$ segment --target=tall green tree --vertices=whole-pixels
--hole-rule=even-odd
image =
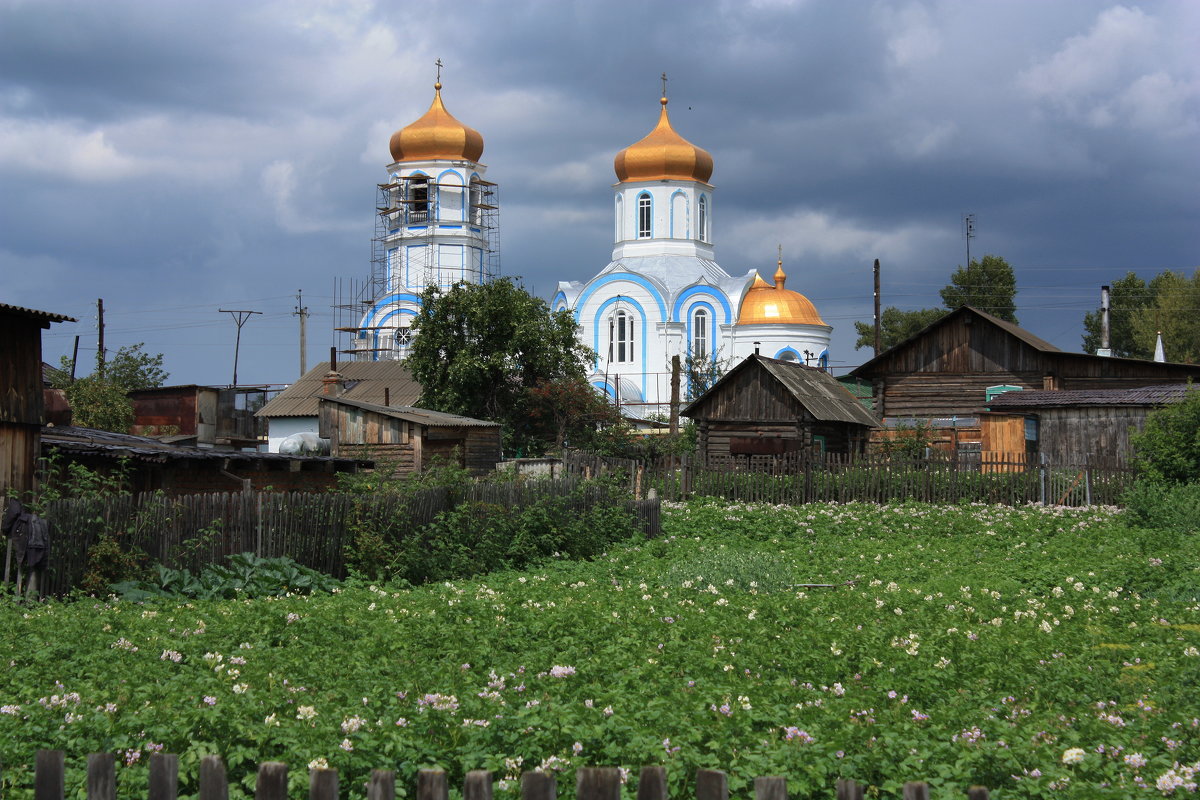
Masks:
[[[1014,270],[1002,257],[986,254],[981,260],[972,259],[965,268],[960,265],[951,276],[951,282],[939,292],[947,310],[954,310],[966,304],[1009,322],[1017,324],[1015,297],[1017,290]]]
[[[912,311],[904,311],[894,306],[889,306],[881,311],[881,350],[886,350],[905,340],[929,325],[940,319],[948,313],[945,309],[937,308],[920,309]],[[874,346],[874,328],[872,323],[857,321],[854,324],[859,337],[855,345],[856,349]]]
[[[1166,360],[1180,363],[1200,363],[1200,269],[1190,275],[1165,269],[1146,282],[1131,271],[1111,284],[1110,305],[1110,346],[1115,356],[1149,359],[1153,357],[1157,335],[1162,332]],[[1100,312],[1095,311],[1085,314],[1083,344],[1085,352],[1094,352],[1100,343]]]
[[[162,369],[163,355],[145,353],[143,343],[120,347],[110,360],[102,364],[98,356],[93,374],[71,381],[69,377],[73,371],[73,360],[64,356],[60,360],[60,367],[55,376],[54,385],[64,390],[72,412],[72,420],[75,425],[123,433],[128,431],[134,420],[133,405],[127,394],[131,391],[161,387],[170,374]]]
[[[432,286],[422,294],[422,308],[413,321],[415,337],[406,363],[423,389],[419,403],[426,408],[502,422],[510,445],[525,452],[546,446],[539,426],[529,418],[530,390],[547,382],[569,379],[585,380],[584,362],[593,353],[578,342],[575,323],[569,312],[551,312],[546,302],[531,295],[507,277],[484,284],[457,284],[444,291]]]
[[[1132,272],[1128,272],[1125,276],[1112,282],[1110,286],[1110,330],[1109,343],[1113,356],[1147,359],[1152,359],[1155,341],[1153,336],[1147,340],[1139,338],[1135,330],[1135,322],[1147,307],[1153,306],[1153,295],[1145,281]],[[1097,310],[1086,314],[1084,319],[1083,352],[1094,353],[1101,347],[1101,313]]]

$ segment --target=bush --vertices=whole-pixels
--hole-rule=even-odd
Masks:
[[[229,556],[227,565],[209,565],[197,577],[186,570],[176,570],[158,564],[155,569],[155,581],[128,581],[111,585],[111,591],[126,600],[135,602],[157,597],[186,597],[198,599],[229,598],[249,598],[332,591],[339,583],[336,579],[301,565],[287,557],[263,558],[251,553],[242,553]]]
[[[1135,465],[1141,475],[1152,481],[1182,484],[1200,480],[1200,389],[1190,387],[1184,399],[1151,412],[1142,431],[1131,436],[1131,443],[1135,452]]]
[[[1200,483],[1173,484],[1142,477],[1126,493],[1123,498],[1129,523],[1144,528],[1190,533],[1200,531]]]

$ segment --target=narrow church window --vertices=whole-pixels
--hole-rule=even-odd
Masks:
[[[698,227],[699,239],[704,242],[709,241],[707,199],[705,195],[701,195],[698,202]]]
[[[410,223],[427,222],[429,214],[429,191],[428,178],[424,176],[418,176],[411,179],[410,184],[409,209],[408,219]]]
[[[708,325],[709,319],[707,309],[697,309],[693,316],[692,356],[697,360],[706,358],[709,352],[709,336]]]
[[[623,311],[618,311],[609,318],[609,360],[615,363],[628,363],[634,361],[634,321],[632,316]]]
[[[651,198],[648,193],[644,193],[638,196],[638,238],[651,238]]]
[[[482,186],[477,178],[473,178],[470,184],[469,207],[469,220],[477,225],[482,224],[482,210],[480,207],[482,204]]]

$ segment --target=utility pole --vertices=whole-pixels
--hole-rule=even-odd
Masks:
[[[672,436],[678,434],[679,424],[679,417],[681,370],[680,357],[673,354],[671,364],[672,369],[670,385],[671,391],[669,425],[669,432]]]
[[[308,309],[302,304],[302,290],[298,289],[297,296],[297,303],[293,315],[299,316],[300,326],[300,337],[299,341],[300,353],[300,374],[301,378],[307,372],[306,365],[306,321],[309,314]]]
[[[233,317],[237,326],[237,335],[235,343],[235,354],[233,370],[233,381],[232,386],[236,387],[238,384],[237,372],[240,347],[240,336],[241,328],[249,317],[254,314],[260,314],[263,312],[248,310],[231,310],[219,309],[219,313],[230,313]]]
[[[975,236],[975,216],[972,212],[963,215],[963,230],[966,243],[966,261],[965,268],[969,269],[971,264],[970,257],[970,242]]]
[[[881,350],[881,312],[880,308],[881,304],[880,281],[880,263],[879,259],[875,259],[873,268],[874,276],[874,345],[873,343],[874,356],[878,356]]]
[[[97,372],[100,377],[103,377],[105,371],[106,355],[104,339],[104,316],[103,301],[102,298],[97,300],[98,318],[98,343],[97,366]]]

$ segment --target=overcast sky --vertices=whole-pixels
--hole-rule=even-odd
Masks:
[[[971,255],[1000,254],[1016,269],[1020,324],[1065,349],[1079,351],[1083,314],[1099,305],[1099,286],[1133,271],[1147,278],[1167,268],[1192,274],[1200,258],[1200,2],[860,2],[797,0],[519,2],[121,1],[0,0],[0,301],[78,317],[47,332],[44,357],[53,364],[82,335],[81,362],[91,364],[96,348],[96,298],[104,298],[108,350],[138,342],[164,355],[171,383],[228,383],[232,376],[235,325],[220,308],[262,311],[243,327],[239,373],[241,383],[285,383],[299,372],[297,289],[309,310],[309,364],[328,358],[336,283],[368,276],[377,184],[386,179],[389,135],[427,110],[439,57],[447,108],[484,136],[488,177],[499,184],[501,270],[549,301],[559,280],[587,280],[611,258],[613,155],[647,133],[657,121],[660,72],[668,73],[673,126],[715,157],[714,237],[718,261],[732,275],[756,268],[769,277],[781,243],[789,287],[809,296],[833,328],[833,365],[861,364],[871,351],[854,351],[853,321],[872,318],[872,259],[883,262],[883,303],[907,309],[939,305],[938,291],[965,257],[962,217],[976,215]]]

